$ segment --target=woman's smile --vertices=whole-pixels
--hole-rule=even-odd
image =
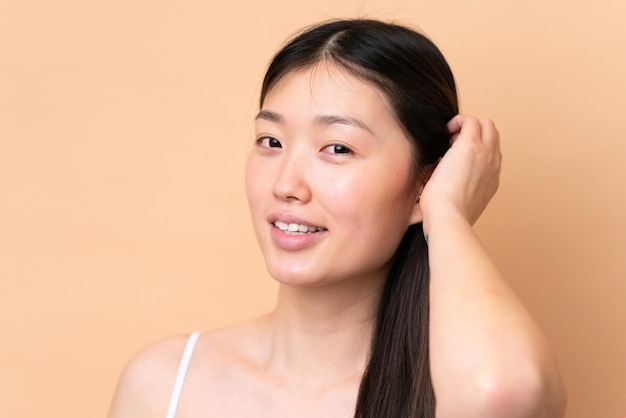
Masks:
[[[321,226],[315,225],[300,218],[285,214],[281,215],[270,215],[271,238],[276,246],[284,250],[291,251],[301,250],[318,242],[325,236],[327,229]]]
[[[290,223],[286,223],[279,221],[274,222],[274,226],[283,232],[287,234],[291,234],[312,233],[324,230],[320,227],[309,226],[304,224]]]

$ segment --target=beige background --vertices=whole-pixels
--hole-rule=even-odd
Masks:
[[[249,224],[241,174],[246,152],[252,142],[251,121],[265,64],[287,35],[300,27],[324,18],[361,15],[391,19],[419,26],[441,46],[458,78],[464,111],[494,118],[501,129],[505,161],[501,191],[477,226],[486,246],[555,346],[570,395],[568,418],[626,416],[626,169],[623,161],[626,157],[626,4],[623,0],[571,1],[430,1],[404,0],[228,1],[121,0],[90,2],[79,0],[0,0],[0,351],[0,417],[93,417],[105,415],[119,371],[132,352],[161,335],[220,327],[271,309],[276,287],[267,276]]]

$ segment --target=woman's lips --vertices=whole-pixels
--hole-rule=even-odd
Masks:
[[[284,216],[280,217],[276,216],[272,221],[271,217],[271,238],[275,245],[280,248],[291,251],[297,251],[311,246],[315,244],[327,234],[327,229],[321,226],[313,225],[302,219],[291,216]]]

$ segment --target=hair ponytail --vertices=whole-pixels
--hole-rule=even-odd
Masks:
[[[423,234],[422,224],[410,226],[397,251],[384,291],[380,307],[368,365],[361,383],[355,414],[355,418],[433,418],[435,409],[435,398],[431,380],[429,362],[429,272],[427,244]]]

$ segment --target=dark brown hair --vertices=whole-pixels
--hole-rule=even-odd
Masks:
[[[449,147],[450,137],[446,127],[449,120],[458,113],[458,101],[453,75],[441,52],[428,38],[404,26],[372,20],[357,19],[330,21],[307,29],[295,37],[275,55],[266,73],[262,87],[260,101],[261,107],[268,92],[282,77],[294,71],[305,69],[324,61],[337,65],[363,80],[371,83],[386,95],[397,122],[412,143],[415,172],[424,180]],[[409,227],[396,251],[379,309],[368,365],[362,379],[355,414],[355,418],[400,418],[435,417],[435,399],[430,373],[429,356],[429,277],[428,250],[421,223]]]

